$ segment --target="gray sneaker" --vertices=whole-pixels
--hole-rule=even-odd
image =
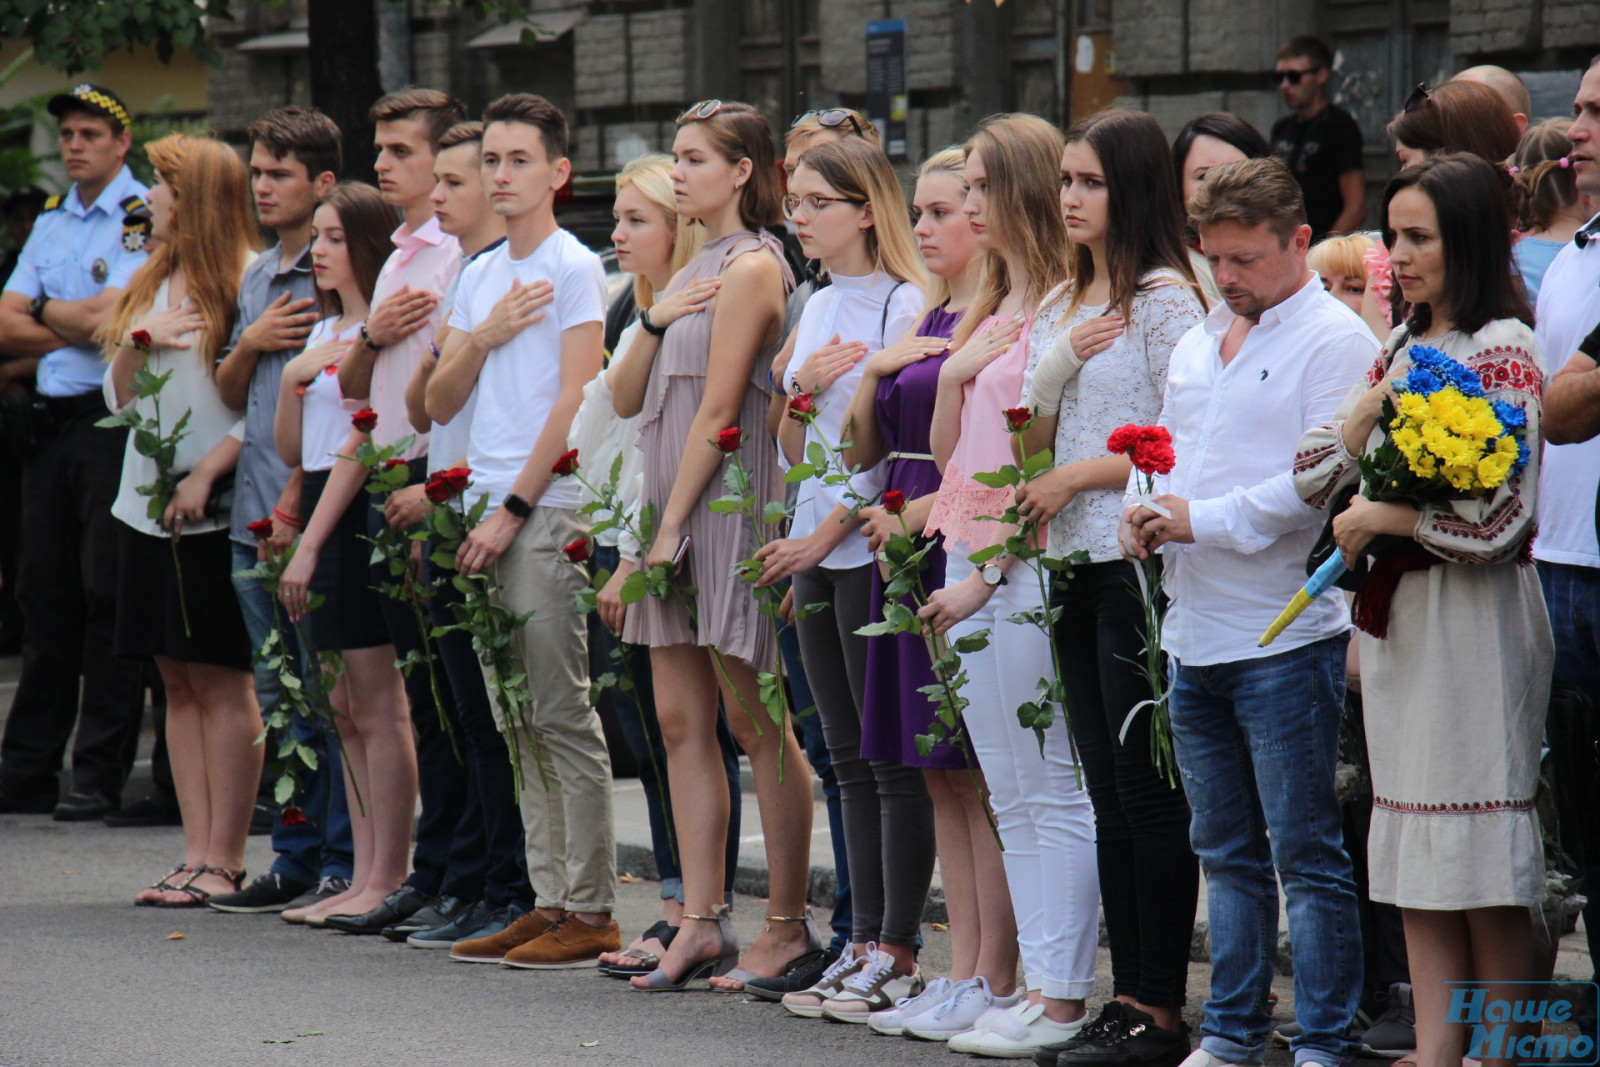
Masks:
[[[1387,1009],[1362,1036],[1362,1054],[1393,1059],[1416,1049],[1415,1014],[1410,983],[1395,983],[1390,986]]]
[[[309,907],[321,901],[349,890],[349,882],[342,877],[332,876],[324,876],[313,886],[285,905],[281,911]]]

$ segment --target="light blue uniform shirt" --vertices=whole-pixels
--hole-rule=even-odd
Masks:
[[[125,288],[134,273],[146,261],[146,252],[127,252],[123,245],[124,200],[132,195],[143,199],[148,191],[125,166],[89,207],[82,205],[76,184],[57,208],[41,213],[4,289],[32,299],[42,294],[58,300],[83,300],[97,295],[106,287]],[[99,391],[105,370],[101,350],[91,345],[58,348],[41,358],[36,378],[38,392],[46,396],[67,397]],[[102,263],[102,278],[96,280],[96,263]]]

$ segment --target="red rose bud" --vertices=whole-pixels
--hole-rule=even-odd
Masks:
[[[1005,409],[1003,413],[1005,417],[1009,432],[1019,433],[1027,429],[1033,421],[1033,416],[1031,410],[1025,406]]]
[[[564,547],[563,552],[570,561],[575,564],[585,563],[590,558],[590,540],[586,537],[575,540]]]
[[[424,484],[425,495],[433,504],[444,504],[453,494],[449,485],[440,477],[436,476]]]
[[[579,466],[579,452],[576,448],[562,454],[555,462],[552,467],[552,473],[556,476],[568,476],[574,474]]]
[[[452,494],[461,494],[469,487],[472,470],[467,467],[455,467],[437,473],[435,477],[445,485]]]
[[[383,465],[383,470],[390,470],[405,465],[407,461],[402,458],[396,457],[386,461]]]
[[[731,454],[737,451],[742,445],[744,438],[744,433],[737,425],[720,431],[713,443],[718,450],[726,454]]]
[[[372,408],[364,408],[354,414],[351,419],[351,423],[354,428],[363,433],[370,433],[378,423],[378,415]]]
[[[152,338],[148,331],[140,329],[132,331],[130,338],[131,343],[133,347],[141,351],[148,350],[152,345]]]
[[[281,816],[282,824],[286,827],[294,827],[307,825],[309,820],[301,808],[292,806],[284,809]]]
[[[903,491],[895,489],[885,491],[882,498],[882,506],[887,513],[894,515],[902,514],[906,505],[905,495]]]
[[[788,417],[802,423],[807,422],[816,414],[814,395],[810,393],[800,393],[790,399],[787,406]]]
[[[260,540],[267,540],[273,534],[273,523],[271,519],[261,519],[247,525],[247,531]]]

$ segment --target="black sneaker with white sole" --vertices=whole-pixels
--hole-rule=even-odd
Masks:
[[[1178,1067],[1192,1052],[1187,1024],[1180,1022],[1175,1030],[1158,1027],[1151,1015],[1124,1003],[1120,1015],[1120,1025],[1111,1025],[1095,1038],[1074,1048],[1058,1052],[1054,1067]]]
[[[1410,983],[1395,983],[1390,986],[1387,1009],[1362,1035],[1362,1054],[1394,1059],[1416,1049],[1416,1021]]]
[[[305,883],[286,878],[276,872],[268,871],[237,892],[217,894],[208,897],[207,904],[213,909],[223,913],[246,914],[277,913],[283,911],[313,887]]]

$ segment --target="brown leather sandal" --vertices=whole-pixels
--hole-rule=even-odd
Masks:
[[[146,890],[156,890],[162,892],[177,891],[181,883],[185,884],[195,876],[196,868],[191,868],[185,862],[181,862],[171,870],[146,887]],[[136,896],[135,906],[162,906],[162,898],[141,899]]]

